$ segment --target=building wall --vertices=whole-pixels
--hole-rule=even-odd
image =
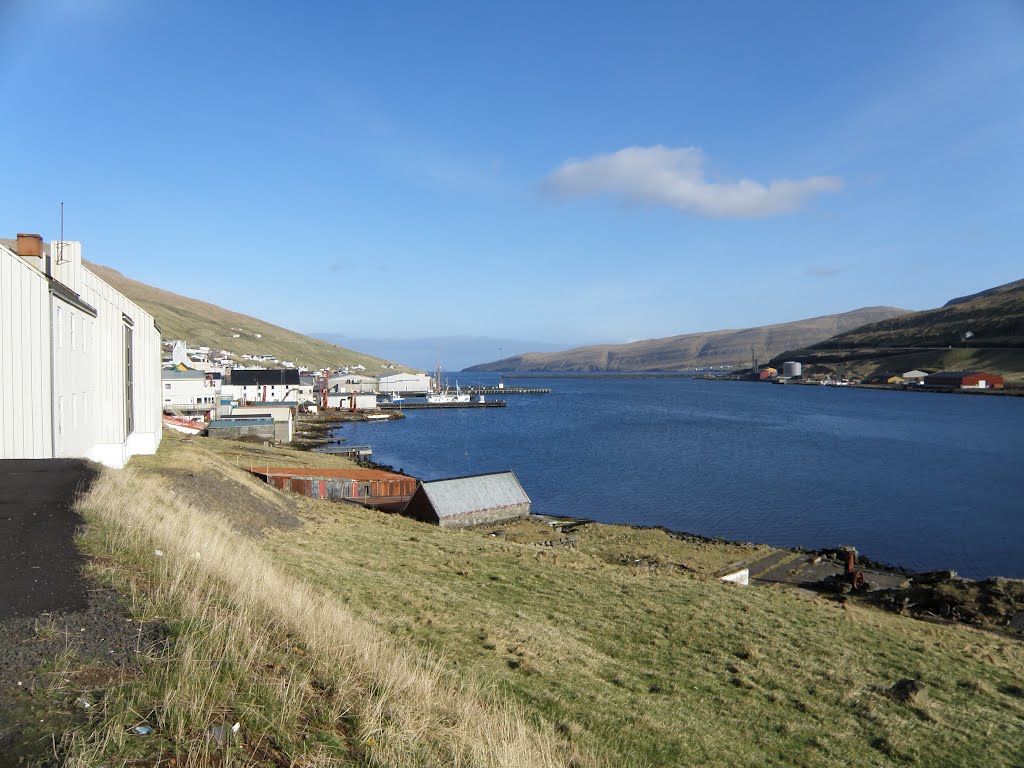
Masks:
[[[160,335],[152,316],[83,267],[80,271],[81,294],[84,300],[96,307],[99,312],[94,358],[100,374],[97,391],[100,415],[98,441],[87,457],[112,466],[123,466],[131,455],[156,453],[162,434],[161,358]],[[132,430],[128,432],[125,414],[126,392],[125,340],[126,329],[130,330],[132,341]],[[124,317],[133,321],[130,329]]]
[[[21,458],[52,458],[51,384],[49,352],[50,293],[46,278],[7,249],[0,247],[0,459]]]
[[[379,381],[379,391],[383,394],[393,393],[404,394],[420,394],[432,391],[431,378],[425,374],[396,374],[394,375],[381,377]]]
[[[97,318],[55,295],[51,299],[51,358],[53,369],[53,389],[52,410],[54,457],[85,457],[97,441],[99,418],[96,381],[98,377],[94,357]]]
[[[457,528],[489,524],[528,517],[530,513],[530,503],[519,504],[474,511],[458,515],[444,517],[440,519],[439,526],[445,528]]]
[[[269,440],[275,440],[275,426],[273,423],[269,424],[243,424],[239,424],[226,427],[209,428],[208,436],[213,438],[232,439],[237,439],[243,437],[254,437]]]

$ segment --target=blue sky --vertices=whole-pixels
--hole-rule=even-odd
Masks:
[[[0,0],[0,94],[6,107],[0,135],[5,181],[0,187],[0,235],[32,230],[56,238],[60,200],[66,203],[66,237],[83,241],[85,256],[138,279],[304,331],[368,339],[468,335],[564,344],[613,342],[792,320],[881,303],[919,309],[1023,276],[1024,4],[1019,2],[713,3],[389,3],[129,2],[125,0]]]

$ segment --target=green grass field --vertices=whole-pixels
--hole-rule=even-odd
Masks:
[[[121,585],[145,614],[164,617],[173,631],[166,655],[144,660],[142,677],[111,687],[91,721],[63,739],[75,765],[126,764],[130,757],[164,765],[232,765],[1017,766],[1024,762],[1024,644],[967,627],[939,626],[806,593],[722,584],[713,577],[716,568],[770,551],[765,547],[719,544],[671,536],[662,531],[595,525],[578,530],[576,548],[541,547],[548,530],[539,523],[517,523],[498,537],[481,530],[453,532],[353,506],[282,495],[239,468],[247,451],[253,463],[345,462],[281,449],[261,459],[263,447],[167,437],[156,457],[135,460],[128,472],[106,472],[81,505],[89,525],[84,541],[102,578]],[[157,712],[158,736],[145,749],[122,733],[131,712]],[[219,750],[203,737],[211,723],[240,720],[245,739]],[[915,703],[899,702],[887,691],[903,677],[924,682],[927,694]]]

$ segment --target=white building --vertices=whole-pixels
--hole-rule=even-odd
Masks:
[[[182,371],[178,370],[163,370],[161,375],[162,387],[162,410],[170,412],[179,413],[186,416],[198,415],[208,420],[215,415],[221,392],[221,379],[217,375],[195,370]]]
[[[331,391],[344,392],[379,392],[380,380],[372,376],[368,376],[352,373],[338,373],[330,375],[329,380],[329,388]]]
[[[221,386],[224,395],[240,402],[303,402],[314,399],[312,382],[302,383],[298,370],[290,369],[234,369],[230,375],[230,382]]]
[[[51,243],[47,249],[39,235],[18,235],[17,240],[0,240],[0,459],[77,457],[90,459],[115,468],[123,467],[131,455],[155,453],[161,437],[161,337],[152,317],[82,265],[80,242]]]
[[[379,393],[384,394],[425,394],[432,391],[432,378],[426,374],[399,373],[380,377],[379,382]]]

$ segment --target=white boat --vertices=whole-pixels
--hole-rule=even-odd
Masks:
[[[461,393],[457,381],[454,392],[450,390],[443,390],[426,396],[427,404],[467,403],[471,402],[471,395],[466,393]]]
[[[467,393],[461,393],[457,380],[454,392],[443,385],[440,361],[438,358],[435,382],[436,391],[426,396],[426,402],[429,404],[438,404],[467,403],[471,402],[471,395]]]

